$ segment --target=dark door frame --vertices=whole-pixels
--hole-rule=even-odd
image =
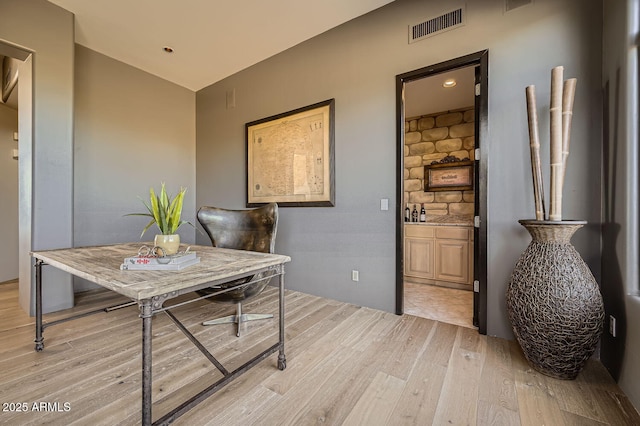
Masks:
[[[476,133],[475,178],[475,201],[474,258],[474,322],[480,334],[487,334],[487,168],[488,150],[482,144],[488,140],[488,49],[405,73],[396,76],[396,120],[397,124],[396,143],[397,150],[396,159],[396,277],[396,314],[401,315],[403,311],[404,287],[403,288],[404,274],[404,181],[403,173],[404,167],[404,89],[405,83],[460,68],[476,66],[476,88],[476,112],[475,129]]]

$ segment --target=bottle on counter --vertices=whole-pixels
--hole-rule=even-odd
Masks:
[[[412,218],[412,222],[418,222],[418,212],[416,206],[416,204],[413,205]]]
[[[405,217],[404,218],[405,222],[410,222],[411,218],[411,212],[409,207],[409,203],[406,203],[405,213]]]
[[[422,222],[426,222],[426,212],[424,207],[424,203],[421,204],[420,216],[419,221]]]

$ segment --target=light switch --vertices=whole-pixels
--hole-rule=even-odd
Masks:
[[[383,198],[382,200],[381,198],[380,209],[383,211],[389,210],[389,200],[385,198]]]
[[[14,159],[18,159],[18,153],[19,153],[18,149],[13,149],[12,152],[12,158]]]

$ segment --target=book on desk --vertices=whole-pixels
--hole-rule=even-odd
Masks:
[[[192,265],[199,263],[200,259],[195,252],[187,252],[162,257],[146,255],[138,255],[125,258],[123,263],[120,267],[121,270],[180,270]]]

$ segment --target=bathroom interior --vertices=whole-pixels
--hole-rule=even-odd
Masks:
[[[473,163],[475,152],[474,111],[475,71],[473,65],[409,82],[405,85],[404,102],[405,131],[404,144],[404,200],[405,212],[404,235],[404,313],[467,327],[473,328],[474,189],[473,184]]]

